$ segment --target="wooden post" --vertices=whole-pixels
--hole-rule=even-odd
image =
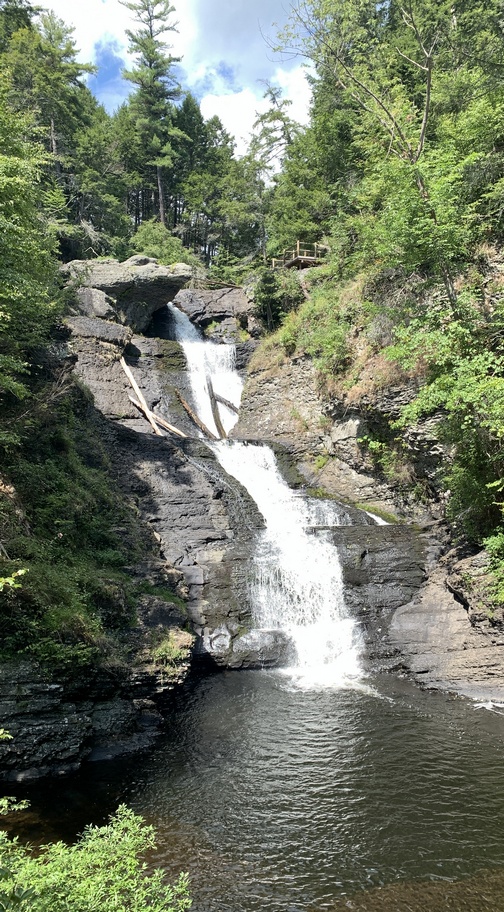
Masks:
[[[123,356],[120,359],[120,363],[134,390],[141,405],[142,410],[157,436],[163,436],[152,416],[152,414],[148,407],[144,397],[139,388],[129,367],[126,363]]]
[[[205,435],[209,440],[217,441],[218,439],[206,426],[199,418],[176,388],[175,392],[181,404],[189,416],[196,425]]]
[[[209,375],[207,375],[206,379],[208,391],[210,399],[212,414],[218,433],[221,439],[227,438],[226,432],[222,424],[216,399],[213,389],[212,381]]]

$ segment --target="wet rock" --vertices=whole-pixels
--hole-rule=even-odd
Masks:
[[[426,580],[424,543],[416,531],[409,526],[397,525],[360,525],[356,526],[338,526],[326,533],[337,549],[342,564],[346,603],[365,621],[370,615],[378,613],[383,609],[392,610],[410,601]]]
[[[253,629],[237,636],[233,624],[220,626],[212,629],[205,628],[202,643],[202,655],[211,656],[216,664],[233,669],[256,669],[288,666],[295,658],[295,648],[293,642],[284,631],[276,629]]]

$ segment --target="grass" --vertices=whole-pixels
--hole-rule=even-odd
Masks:
[[[116,485],[95,413],[86,395],[73,385],[57,402],[31,416],[20,447],[4,455],[4,475],[0,489],[0,538],[3,556],[0,560],[0,578],[14,579],[19,586],[3,586],[0,626],[0,655],[4,658],[25,656],[36,660],[54,674],[75,675],[103,660],[109,661],[119,634],[131,626],[135,616],[135,586],[125,568],[156,554],[155,540],[139,519],[135,505],[127,501]],[[22,576],[14,576],[22,570],[28,571]]]

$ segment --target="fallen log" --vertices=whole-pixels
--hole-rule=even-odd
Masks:
[[[210,377],[208,374],[206,378],[208,392],[209,394],[213,419],[219,435],[222,440],[228,437],[222,423],[219,412],[218,405],[214,392],[212,382]]]
[[[186,434],[170,424],[164,419],[153,412],[150,412],[151,416],[158,425],[168,431],[182,438],[189,438]],[[134,405],[141,411],[145,414],[142,404],[129,394],[129,398],[133,405]]]
[[[199,418],[182,396],[178,389],[174,390],[181,404],[191,419],[196,425],[205,435],[209,440],[217,441],[218,439]]]
[[[224,405],[229,409],[233,411],[234,413],[239,414],[239,408],[230,401],[223,397],[218,393],[214,393],[216,401]]]
[[[120,363],[141,405],[141,410],[142,410],[157,436],[163,436],[154,420],[151,412],[139,387],[135,380],[130,368],[126,363],[123,356],[120,359]]]

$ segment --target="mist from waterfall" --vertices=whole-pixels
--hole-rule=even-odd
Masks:
[[[337,551],[323,528],[340,524],[338,504],[309,497],[290,488],[280,474],[273,451],[267,446],[228,440],[210,444],[223,469],[246,488],[264,517],[266,528],[260,535],[254,559],[254,574],[249,587],[255,625],[261,629],[281,629],[288,634],[294,644],[296,658],[286,672],[301,686],[346,686],[361,676],[359,657],[361,643],[357,625],[345,610],[341,567]],[[207,386],[208,376],[216,393],[239,406],[242,387],[241,379],[234,369],[234,346],[204,340],[186,315],[170,304],[176,340],[182,345],[187,361],[194,407],[198,415],[212,432],[216,433]],[[221,417],[227,433],[237,420],[236,414],[222,406]]]

